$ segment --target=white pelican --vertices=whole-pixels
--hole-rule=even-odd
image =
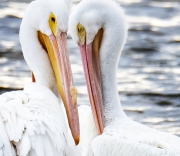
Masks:
[[[176,156],[180,155],[180,138],[165,132],[161,132],[129,119],[123,111],[120,102],[118,94],[116,78],[116,71],[121,51],[122,51],[127,35],[127,26],[123,10],[115,2],[108,0],[83,0],[76,8],[69,18],[69,31],[73,39],[79,46],[81,53],[83,65],[90,101],[97,130],[94,127],[91,116],[89,116],[90,123],[87,119],[86,129],[83,133],[81,139],[85,142],[83,156],[161,156]],[[102,135],[97,136],[97,133]],[[84,140],[83,137],[87,138]]]
[[[9,156],[13,155],[28,156],[78,156],[80,155],[79,151],[75,145],[79,143],[79,124],[76,100],[77,93],[73,83],[71,69],[68,56],[66,41],[66,34],[68,26],[68,1],[65,2],[61,0],[38,0],[33,2],[27,7],[20,29],[20,40],[25,60],[33,72],[36,83],[30,83],[25,86],[23,91],[10,92],[2,94],[0,98],[0,155]],[[66,114],[61,103],[60,95],[61,97],[66,109]],[[12,144],[17,148],[14,150]],[[17,154],[14,153],[16,149]]]

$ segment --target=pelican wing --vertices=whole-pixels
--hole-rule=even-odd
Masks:
[[[116,137],[107,135],[102,135],[95,138],[92,144],[92,148],[94,155],[95,156],[101,156],[99,155],[107,156],[179,156],[179,154],[173,151],[171,151],[164,149],[155,147],[151,145],[149,145],[142,143],[138,143],[138,142]]]
[[[67,122],[64,113],[58,100],[52,92],[44,86],[36,84],[31,83],[26,85],[23,91],[9,92],[4,94],[0,96],[0,114],[2,119],[4,123],[5,130],[10,141],[15,145],[17,150],[17,154],[23,156],[30,155],[45,156],[49,156],[53,155],[54,156],[59,155],[65,153],[67,146],[68,131]]]
[[[0,119],[0,156],[16,156],[15,150],[14,149],[10,141],[9,140],[8,136],[6,132],[4,124],[1,118]]]

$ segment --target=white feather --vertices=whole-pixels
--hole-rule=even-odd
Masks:
[[[9,140],[8,135],[6,131],[6,129],[4,125],[4,123],[1,117],[0,118],[0,156],[16,156],[16,154],[14,149],[10,141]]]
[[[21,156],[25,156],[29,153],[36,153],[37,156],[49,156],[50,151],[57,154],[52,155],[54,156],[58,155],[62,155],[62,153],[68,153],[67,150],[72,150],[75,156],[76,148],[73,140],[66,120],[67,120],[63,110],[62,106],[57,98],[47,87],[34,83],[30,83],[25,86],[24,91],[13,92],[5,93],[6,97],[5,95],[0,96],[0,106],[2,120],[5,121],[6,128],[5,129],[8,133],[7,135],[16,147],[17,151]],[[27,102],[22,104],[23,100],[19,100],[19,96],[14,95],[21,93],[21,97],[25,98]],[[13,120],[11,114],[12,114],[12,110],[16,117],[16,120]],[[33,87],[40,96],[35,93],[31,93]],[[3,102],[3,104],[1,101],[8,101],[8,104]],[[10,109],[9,108],[9,103],[13,109]],[[12,100],[6,100],[10,98]],[[72,140],[68,140],[69,137]],[[2,114],[7,114],[3,116]]]

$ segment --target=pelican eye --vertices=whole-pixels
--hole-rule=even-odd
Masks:
[[[81,29],[83,28],[79,27],[77,28],[79,33],[83,30]]]
[[[49,25],[54,35],[56,36],[58,31],[58,26],[55,14],[51,13],[49,17]]]
[[[53,17],[51,17],[51,21],[55,22],[55,18]]]
[[[80,24],[77,25],[77,30],[79,34],[84,34],[85,32],[85,28]]]
[[[76,28],[78,36],[79,36],[80,42],[82,44],[84,44],[86,35],[86,31],[84,27],[79,23]]]

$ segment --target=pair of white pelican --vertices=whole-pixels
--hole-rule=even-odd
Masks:
[[[66,40],[66,33],[68,29],[68,11],[70,3],[68,0],[36,0],[29,5],[25,13],[20,30],[20,40],[25,60],[33,72],[33,80],[37,83],[32,83],[25,85],[24,90],[20,91],[6,93],[0,96],[0,155],[9,156],[19,155],[24,156],[116,156],[176,156],[180,155],[180,138],[173,135],[155,130],[129,119],[123,111],[120,103],[117,89],[116,74],[117,64],[127,36],[127,27],[125,17],[123,11],[115,2],[108,0],[83,0],[76,8],[71,15],[69,21],[69,31],[72,37],[78,44],[80,48],[85,76],[92,110],[87,106],[82,106],[77,109],[76,101],[77,93],[76,88],[74,87],[67,49]],[[64,106],[60,103],[62,98]],[[80,140],[80,145],[76,146]],[[79,128],[79,120],[80,122],[80,131]]]

